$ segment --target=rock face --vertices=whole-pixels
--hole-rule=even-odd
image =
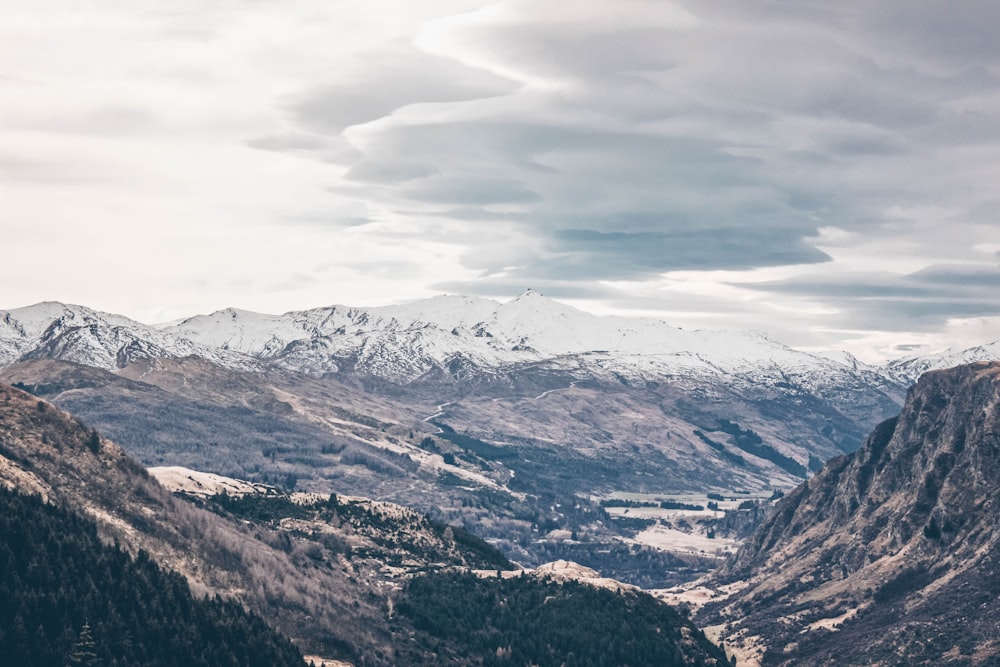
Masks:
[[[778,504],[773,515],[717,574],[717,581],[736,590],[726,601],[705,608],[702,620],[729,623],[725,638],[734,645],[757,648],[764,664],[866,665],[925,664],[1000,664],[1000,363],[983,362],[925,374],[911,390],[899,417],[880,424],[858,452],[829,461],[821,473],[792,492]]]

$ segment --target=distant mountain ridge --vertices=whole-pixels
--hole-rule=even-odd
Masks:
[[[48,302],[0,313],[0,366],[27,359],[54,358],[110,370],[121,368],[138,359],[200,357],[229,368],[252,369],[268,364],[312,374],[349,371],[405,385],[438,370],[458,377],[464,373],[494,374],[529,364],[548,364],[592,376],[640,381],[663,376],[725,377],[730,381],[781,381],[785,375],[807,384],[826,384],[833,378],[859,378],[870,384],[907,384],[925,370],[998,356],[1000,342],[954,355],[899,360],[882,367],[863,364],[846,354],[815,355],[791,349],[761,333],[680,329],[653,318],[600,317],[572,308],[530,290],[505,303],[470,296],[441,296],[402,305],[367,308],[336,306],[271,315],[229,308],[162,326],[148,326],[121,316],[77,306]]]
[[[86,307],[55,302],[46,302],[9,311],[0,311],[0,367],[22,360],[43,359],[60,359],[107,370],[117,370],[138,359],[200,357],[230,367],[252,367],[252,359],[204,346],[119,315],[100,312]]]
[[[917,381],[921,375],[929,371],[944,369],[982,361],[991,361],[1000,360],[1000,340],[990,343],[956,351],[950,349],[933,354],[901,358],[889,361],[883,367],[883,372],[892,379],[902,383],[911,384]]]

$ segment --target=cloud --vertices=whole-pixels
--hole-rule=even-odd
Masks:
[[[936,265],[905,275],[890,273],[849,273],[803,277],[745,285],[749,289],[781,295],[819,299],[837,310],[835,318],[853,323],[854,327],[885,330],[897,329],[902,322],[910,331],[936,331],[944,327],[950,320],[1000,316],[1000,294],[996,288],[1000,283],[1000,266],[976,266]]]
[[[360,105],[349,121],[369,123],[353,137],[362,156],[346,175],[401,216],[416,210],[481,226],[485,220],[531,230],[545,251],[510,268],[525,282],[553,279],[655,279],[666,271],[686,269],[740,269],[825,262],[830,256],[812,245],[819,227],[833,223],[846,230],[872,231],[893,222],[885,214],[894,204],[928,202],[939,196],[937,166],[926,159],[928,151],[957,166],[962,158],[951,149],[949,127],[959,124],[945,103],[975,96],[984,79],[962,70],[947,76],[933,69],[934,53],[909,64],[880,45],[886,38],[898,47],[919,50],[920,44],[878,12],[838,10],[809,2],[789,14],[766,2],[755,10],[742,3],[664,5],[654,17],[643,3],[630,4],[641,16],[621,19],[610,4],[592,2],[556,21],[543,9],[507,1],[484,11],[432,23],[418,45],[429,43],[436,59],[463,64],[463,81],[473,81],[469,67],[524,83],[520,88],[497,86],[490,96],[418,82],[372,104],[366,85],[355,90]],[[442,101],[433,118],[396,112],[406,102]],[[313,117],[299,118],[309,129],[338,132],[347,121],[335,113],[325,127]],[[482,263],[482,253],[468,252],[468,267],[492,276],[505,267]],[[966,165],[957,169],[970,184],[985,185],[984,173]],[[375,90],[397,75],[374,74]],[[928,16],[917,32],[934,33],[933,20]],[[345,98],[344,88],[335,95],[320,92],[318,99]],[[957,35],[966,23],[952,20]],[[960,192],[943,197],[955,202]]]
[[[348,127],[373,121],[390,115],[397,110],[412,104],[458,102],[500,95],[516,90],[517,84],[487,72],[465,66],[455,60],[428,55],[407,44],[395,49],[365,54],[356,72],[345,77],[343,72],[339,73],[340,81],[301,93],[290,106],[295,122],[314,132],[339,134]]]
[[[264,285],[281,285],[258,307],[305,307],[334,300],[379,302],[420,297],[441,289],[510,297],[528,286],[605,311],[660,312],[689,326],[731,318],[726,326],[776,328],[798,345],[888,345],[881,335],[899,334],[899,345],[922,345],[956,321],[995,322],[1000,212],[995,186],[1000,160],[1000,7],[984,0],[947,4],[893,0],[878,3],[584,0],[567,5],[549,0],[375,0],[367,4],[295,0],[285,3],[85,3],[83,12],[67,0],[12,0],[0,10],[0,128],[4,239],[23,239],[8,253],[15,258],[49,257],[68,266],[81,250],[129,263],[136,291],[163,300],[184,298],[162,287],[178,261],[149,250],[162,247],[193,248],[182,261],[199,311],[237,302],[252,309]],[[52,270],[38,298],[56,298],[72,272]],[[95,267],[94,285],[117,283],[110,260]],[[2,285],[31,267],[27,258],[2,269]]]

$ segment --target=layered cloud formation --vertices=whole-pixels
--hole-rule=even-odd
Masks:
[[[4,238],[34,258],[46,248],[61,266],[73,252],[88,247],[103,269],[76,286],[87,303],[122,271],[141,277],[117,307],[134,313],[152,298],[182,312],[234,303],[262,310],[312,306],[334,301],[383,302],[447,291],[509,297],[528,287],[599,310],[659,314],[681,325],[763,329],[802,347],[847,347],[872,357],[918,347],[1000,338],[1000,196],[1000,7],[991,2],[654,2],[650,0],[373,2],[180,2],[117,6],[39,0],[5,3],[0,32],[0,170],[5,195]],[[58,291],[59,270],[43,296],[24,276],[27,260],[3,277],[24,299],[77,297]]]

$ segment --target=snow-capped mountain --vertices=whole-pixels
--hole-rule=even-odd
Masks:
[[[528,291],[505,303],[467,296],[443,296],[395,306],[368,308],[337,306],[270,315],[231,308],[155,327],[80,306],[46,303],[0,313],[0,371],[6,379],[63,404],[139,452],[152,464],[181,465],[219,472],[246,465],[242,473],[317,475],[328,463],[324,456],[343,456],[349,467],[368,460],[380,471],[397,471],[443,453],[421,449],[423,440],[451,429],[464,447],[480,447],[455,469],[500,488],[513,478],[524,489],[567,485],[566,492],[590,493],[595,487],[641,490],[655,485],[687,490],[703,485],[742,489],[789,485],[834,455],[854,450],[874,424],[897,412],[907,388],[896,377],[844,354],[818,355],[792,349],[759,332],[687,330],[653,318],[598,317]],[[384,480],[362,475],[355,477],[358,493],[377,493]],[[374,443],[392,455],[357,453]],[[570,467],[577,483],[557,476]],[[295,450],[296,462],[275,460]],[[479,466],[481,454],[500,458]],[[398,492],[420,494],[404,484]],[[328,451],[310,452],[324,442]]]
[[[54,302],[44,302],[32,306],[0,312],[0,367],[22,360],[53,358],[108,370],[123,368],[136,359],[199,357],[233,368],[245,368],[253,364],[253,360],[243,355],[232,354],[225,350],[201,345],[168,332],[164,332],[122,316],[98,311],[85,307]]]
[[[368,308],[337,306],[271,315],[230,308],[157,327],[79,306],[48,302],[0,313],[0,366],[37,358],[55,358],[109,370],[121,369],[137,359],[200,357],[225,367],[247,370],[270,365],[316,375],[346,371],[406,385],[434,373],[460,377],[495,375],[534,364],[572,376],[640,383],[678,377],[716,378],[731,383],[789,383],[812,390],[835,386],[874,385],[891,392],[894,385],[907,385],[926,370],[1000,356],[1000,343],[958,353],[896,361],[882,369],[862,364],[846,354],[815,355],[790,348],[758,332],[685,330],[653,318],[599,317],[528,291],[507,303],[467,296],[441,296],[402,305]]]
[[[585,374],[611,375],[640,381],[666,375],[723,375],[750,379],[770,378],[775,381],[864,373],[864,369],[789,348],[757,332],[683,330],[652,318],[599,317],[546,298],[531,290],[506,303],[464,296],[442,296],[410,304],[365,309],[337,306],[273,316],[229,309],[183,321],[160,332],[209,348],[235,351],[289,368],[319,374],[346,368],[399,383],[409,383],[431,371],[459,366],[489,373],[526,364],[558,363],[565,368],[583,368]]]
[[[980,361],[993,361],[1000,360],[1000,340],[995,342],[958,351],[954,351],[950,349],[932,355],[908,357],[891,361],[884,368],[885,373],[890,377],[899,382],[908,385],[914,383],[925,372],[953,367]]]
[[[440,296],[407,304],[369,308],[337,306],[270,315],[231,308],[157,327],[79,306],[48,302],[0,313],[0,367],[35,358],[55,358],[109,370],[121,369],[137,359],[200,357],[225,367],[250,370],[270,365],[316,375],[346,371],[406,385],[436,372],[452,378],[501,374],[530,364],[579,377],[639,383],[667,378],[690,377],[721,379],[729,383],[793,384],[813,391],[828,387],[875,386],[890,393],[913,382],[923,371],[976,361],[1000,358],[1000,342],[960,352],[894,361],[882,368],[865,365],[845,353],[815,355],[790,348],[758,332],[685,330],[653,318],[599,317],[528,291],[507,303],[467,296]]]

